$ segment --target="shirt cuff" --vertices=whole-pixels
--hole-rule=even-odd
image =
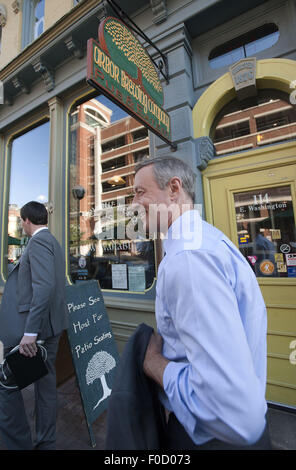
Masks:
[[[36,336],[37,338],[38,334],[32,333],[24,333],[25,336],[33,336],[31,337]]]
[[[163,381],[164,389],[167,394],[167,395],[171,395],[171,393],[169,393],[169,388],[176,385],[176,379],[182,370],[188,366],[188,363],[180,362],[177,363],[173,361],[170,361],[165,368],[163,375]]]

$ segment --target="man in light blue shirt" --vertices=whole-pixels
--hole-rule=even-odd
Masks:
[[[164,245],[165,256],[160,264],[158,272],[156,304],[156,316],[158,333],[153,335],[147,350],[143,368],[146,374],[161,386],[160,398],[166,409],[171,412],[168,424],[168,448],[259,448],[270,449],[265,417],[267,409],[265,398],[266,374],[266,338],[267,322],[265,305],[255,276],[248,263],[230,240],[221,232],[201,219],[193,204],[194,198],[195,176],[189,167],[181,161],[171,156],[145,161],[136,167],[134,204],[138,204],[143,210],[147,233],[165,234]]]

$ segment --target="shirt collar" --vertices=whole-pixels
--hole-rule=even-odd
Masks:
[[[43,230],[48,230],[48,228],[46,227],[40,227],[42,228],[38,228],[32,235],[32,237],[36,235],[38,233]]]
[[[190,210],[185,212],[174,221],[169,228],[167,233],[163,240],[164,250],[166,254],[169,252],[179,250],[177,249],[190,250],[200,248],[202,239],[202,220],[198,211],[196,210]]]

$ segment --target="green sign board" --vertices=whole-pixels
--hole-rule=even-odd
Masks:
[[[100,23],[99,30],[99,43],[93,39],[88,39],[87,60],[87,81],[95,88],[100,90],[128,113],[132,115],[164,140],[171,145],[171,136],[170,117],[163,109],[163,88],[155,67],[148,54],[132,32],[119,20],[115,18],[109,17]]]
[[[102,294],[97,281],[88,281],[67,287],[67,305],[69,316],[69,327],[67,331],[74,365],[92,445],[95,446],[95,439],[92,430],[91,425],[107,407],[109,397],[111,393],[112,386],[117,364],[119,360],[119,356],[105,307]]]

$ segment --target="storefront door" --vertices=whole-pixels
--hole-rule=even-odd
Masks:
[[[248,153],[246,157],[237,156],[213,160],[204,172],[204,191],[207,220],[222,231],[235,243],[246,258],[257,277],[268,310],[268,360],[267,383],[267,401],[296,407],[296,367],[294,358],[296,345],[296,235],[295,231],[296,201],[296,179],[295,142],[277,147],[277,151],[271,147]]]

